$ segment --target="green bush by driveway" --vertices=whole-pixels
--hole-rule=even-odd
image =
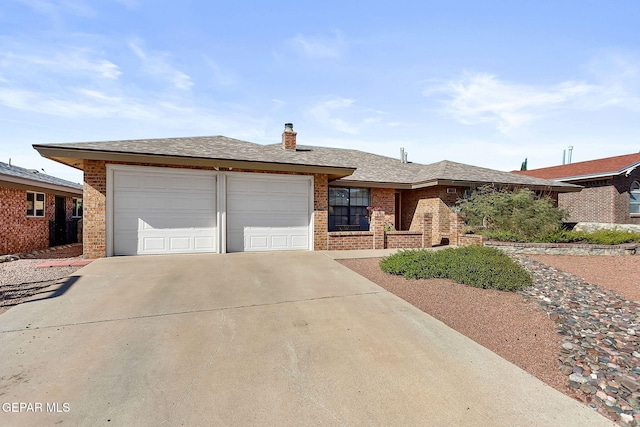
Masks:
[[[403,251],[385,258],[380,263],[381,270],[391,274],[401,275],[409,279],[445,278],[460,283],[476,287],[509,291],[515,291],[526,287],[532,284],[531,277],[526,271],[499,249],[480,246],[471,246],[460,248],[449,248],[438,251],[419,250]]]

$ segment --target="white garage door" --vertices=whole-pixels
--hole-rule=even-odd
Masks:
[[[228,252],[283,250],[310,250],[309,226],[310,222],[310,202],[311,181],[309,177],[261,174],[228,174],[227,179],[227,248]]]
[[[173,253],[216,252],[216,178],[213,172],[168,169],[164,170],[135,168],[129,169],[123,168],[113,170],[113,251],[115,255],[158,254]]]

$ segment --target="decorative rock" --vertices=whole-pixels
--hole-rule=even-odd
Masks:
[[[624,377],[620,382],[621,385],[630,391],[633,392],[637,391],[640,387],[639,383],[633,379],[628,377]]]
[[[572,374],[573,373],[573,369],[572,367],[567,365],[563,365],[560,369],[563,374],[568,376]]]
[[[583,384],[587,382],[588,380],[588,378],[586,378],[578,374],[574,373],[569,376],[569,380],[572,381],[573,381],[579,384]]]
[[[591,385],[587,384],[589,383],[585,383],[581,385],[580,390],[581,391],[584,393],[594,395],[592,394],[596,394],[597,390],[596,388]]]
[[[562,340],[559,350],[560,371],[567,377],[569,386],[591,396],[590,406],[614,420],[622,422],[631,427],[640,427],[640,303],[629,301],[614,292],[587,283],[575,276],[558,270],[520,255],[510,255],[531,274],[534,285],[519,292],[526,298],[538,304],[554,322]]]

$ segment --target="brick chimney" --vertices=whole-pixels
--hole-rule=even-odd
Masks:
[[[293,131],[293,123],[286,123],[285,128],[282,134],[282,141],[283,149],[288,150],[296,150],[296,137],[297,133]]]

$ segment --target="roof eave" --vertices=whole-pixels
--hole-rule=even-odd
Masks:
[[[348,180],[337,179],[333,180],[329,180],[329,185],[339,185],[345,187],[380,188],[405,189],[411,189],[412,185],[407,183],[387,182],[383,182],[360,180]]]
[[[54,184],[41,181],[8,175],[0,174],[0,184],[3,184],[8,187],[27,190],[34,189],[43,189],[50,190],[57,193],[79,195],[83,195],[83,189]]]
[[[621,169],[612,171],[599,172],[590,174],[571,176],[558,177],[552,178],[546,178],[552,180],[565,182],[568,181],[582,181],[592,179],[612,178],[619,175],[624,174],[628,175],[634,170],[640,166],[640,161],[626,166]]]
[[[491,181],[493,182],[482,181],[456,180],[451,179],[436,179],[413,184],[411,188],[415,189],[436,186],[453,186],[472,187],[480,185],[488,185],[490,184],[505,185],[524,187],[535,190],[550,190],[562,192],[576,192],[581,191],[582,187],[571,184],[550,185],[542,184],[522,183]]]
[[[94,150],[87,150],[53,147],[42,145],[34,145],[34,147],[42,156],[79,169],[83,169],[83,162],[78,160],[98,160],[131,163],[146,163],[162,165],[198,166],[205,167],[239,169],[253,169],[269,171],[280,171],[322,174],[328,174],[330,181],[352,175],[356,169],[347,167],[270,162],[209,158],[151,154],[129,153]]]

